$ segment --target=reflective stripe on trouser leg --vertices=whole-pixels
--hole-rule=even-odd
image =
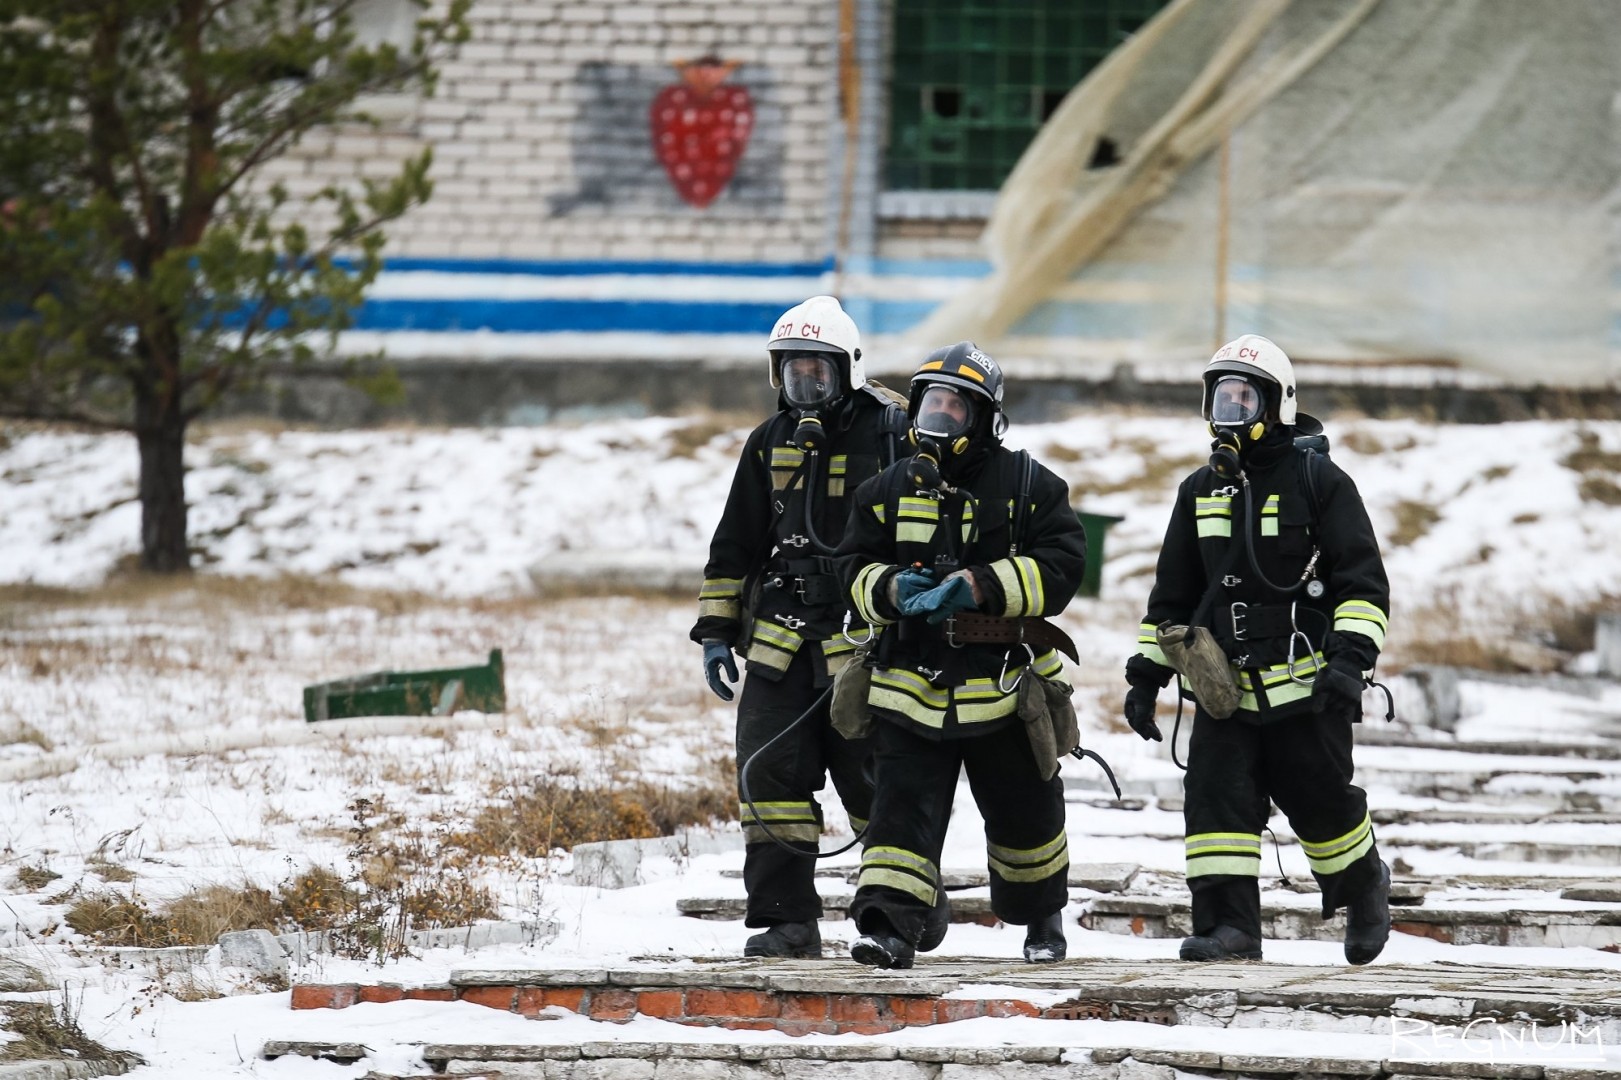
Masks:
[[[984,735],[964,740],[963,760],[970,788],[985,824],[992,910],[1002,921],[1017,925],[1027,925],[1061,911],[1069,900],[1066,870],[1070,860],[1062,779],[1055,775],[1045,782],[1040,778],[1023,724],[1008,724]]]
[[[1186,837],[1186,877],[1190,879],[1210,875],[1229,875],[1258,877],[1261,851],[1261,838],[1259,834],[1225,832],[1200,834]]]
[[[821,831],[821,814],[812,792],[821,782],[821,756],[818,750],[818,717],[809,718],[772,744],[819,697],[811,648],[796,654],[779,680],[752,674],[744,680],[738,702],[736,759],[739,770],[739,804],[742,800],[743,765],[753,759],[746,776],[750,796],[762,821],[790,850],[772,841],[744,804],[740,806],[740,822],[745,836],[744,883],[748,898],[745,924],[753,928],[787,922],[803,922],[820,918],[824,907],[814,884],[815,854]]]
[[[1362,821],[1350,831],[1334,839],[1322,842],[1310,842],[1300,837],[1300,843],[1314,873],[1321,875],[1330,875],[1343,871],[1373,848],[1374,840],[1370,817],[1364,815]]]
[[[1273,807],[1262,782],[1270,774],[1259,767],[1264,744],[1277,738],[1277,729],[1288,726],[1282,723],[1261,727],[1235,719],[1217,720],[1199,707],[1190,740],[1184,782],[1184,825],[1187,883],[1191,897],[1191,927],[1196,936],[1225,925],[1259,938],[1262,930],[1259,899],[1260,839]]]
[[[888,930],[916,945],[936,899],[936,874],[962,763],[960,742],[927,740],[886,719],[875,722],[872,743],[875,786],[865,852],[849,914],[862,934]]]
[[[820,809],[815,803],[807,801],[789,801],[767,802],[756,801],[751,808],[748,803],[740,803],[739,816],[747,844],[770,843],[773,836],[782,841],[816,844],[821,835]]]
[[[1010,882],[1036,882],[1066,870],[1070,862],[1066,834],[1061,832],[1047,843],[1031,849],[1016,849],[987,844],[989,870],[1004,880]]]
[[[926,857],[897,847],[885,846],[867,847],[863,855],[857,887],[884,886],[905,892],[931,907],[935,904],[937,894],[935,882],[939,880],[938,867]]]

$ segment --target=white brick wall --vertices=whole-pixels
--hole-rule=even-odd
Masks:
[[[590,259],[814,261],[826,257],[828,185],[838,179],[827,126],[835,89],[838,0],[748,0],[742,3],[680,3],[673,0],[571,0],[565,3],[475,0],[470,18],[472,37],[442,68],[438,91],[377,133],[358,127],[315,133],[265,172],[264,183],[280,181],[297,200],[337,179],[388,175],[425,145],[434,146],[435,198],[388,227],[388,251],[395,255],[532,259]],[[679,80],[673,63],[711,52],[741,65],[728,82],[749,89],[757,121],[731,186],[705,210],[694,209],[678,199],[653,154],[647,110],[658,88]],[[303,213],[312,229],[326,224]]]

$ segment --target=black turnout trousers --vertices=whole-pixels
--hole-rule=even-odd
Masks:
[[[873,783],[862,771],[870,740],[846,740],[831,727],[826,699],[789,734],[756,759],[747,771],[748,792],[767,827],[803,854],[792,854],[771,839],[750,812],[743,795],[743,768],[751,756],[790,726],[823,694],[811,654],[820,644],[808,641],[796,654],[780,681],[753,672],[745,677],[737,712],[736,744],[742,822],[746,840],[744,878],[748,898],[745,925],[764,928],[781,923],[819,920],[823,906],[813,882],[822,813],[813,793],[823,789],[829,776],[857,831],[871,815]]]
[[[984,821],[988,848],[1027,852],[1049,847],[1065,830],[1065,807],[1060,776],[1042,782],[1022,724],[1014,722],[980,736],[939,741],[926,738],[879,718],[872,737],[876,779],[873,823],[867,839],[867,851],[888,847],[921,856],[938,869],[960,771],[965,768],[971,791]],[[1052,859],[1031,874],[1032,880],[1010,880],[990,866],[991,909],[1003,922],[1024,926],[1062,910],[1067,902],[1067,846],[1061,851],[1062,866]],[[857,890],[850,913],[863,933],[883,930],[883,922],[916,947],[931,907],[909,892],[882,885],[864,885]]]
[[[1368,812],[1365,791],[1353,784],[1352,723],[1307,712],[1262,725],[1233,718],[1219,720],[1197,707],[1188,754],[1184,809],[1186,837],[1263,833],[1274,801],[1305,848],[1354,834],[1366,822]],[[1257,874],[1213,874],[1189,877],[1193,933],[1200,936],[1223,924],[1262,938],[1257,857]],[[1375,844],[1339,872],[1325,874],[1312,870],[1321,887],[1325,919],[1379,879],[1379,855]]]

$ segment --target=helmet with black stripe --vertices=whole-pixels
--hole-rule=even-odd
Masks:
[[[908,414],[913,442],[927,436],[960,455],[976,439],[998,439],[1007,426],[1002,410],[1004,382],[999,364],[970,341],[963,341],[932,351],[911,379]]]

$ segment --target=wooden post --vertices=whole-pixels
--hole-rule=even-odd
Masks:
[[[1212,352],[1219,348],[1227,341],[1226,322],[1228,263],[1229,258],[1230,184],[1230,132],[1225,132],[1221,138],[1218,163],[1218,194],[1214,300],[1214,337]]]
[[[848,249],[859,134],[861,75],[856,55],[856,0],[839,0],[839,55],[838,59],[840,108],[843,130],[842,167],[835,241],[832,295],[841,296],[842,278]]]

